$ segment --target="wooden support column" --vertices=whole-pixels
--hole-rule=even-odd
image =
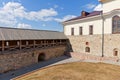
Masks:
[[[33,40],[33,48],[35,48],[36,42],[37,41]]]
[[[2,41],[2,51],[6,50],[5,49],[4,41]]]
[[[44,40],[44,47],[46,47],[47,42],[48,41]]]
[[[20,39],[19,44],[20,51],[22,48],[22,41]]]
[[[55,43],[53,39],[53,46],[55,46]]]
[[[60,41],[60,46],[61,44],[61,39]]]

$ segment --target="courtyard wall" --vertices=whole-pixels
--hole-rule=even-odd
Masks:
[[[0,73],[7,72],[13,70],[18,69],[22,67],[28,66],[29,65],[34,64],[39,62],[38,59],[39,54],[44,53],[45,55],[45,60],[49,60],[49,59],[57,57],[63,55],[66,50],[66,46],[62,45],[64,46],[50,47],[52,48],[38,49],[32,49],[17,51],[13,51],[12,53],[12,51],[5,53],[0,54]]]

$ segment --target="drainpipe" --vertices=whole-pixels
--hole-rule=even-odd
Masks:
[[[103,11],[101,12],[102,24],[102,57],[104,57],[104,18]],[[103,9],[103,3],[101,3],[102,7]]]

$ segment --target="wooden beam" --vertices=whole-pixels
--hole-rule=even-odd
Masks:
[[[6,50],[5,49],[4,41],[2,41],[2,51]]]
[[[36,42],[37,41],[33,40],[33,48],[35,48]]]
[[[54,39],[52,43],[54,47],[55,44]]]
[[[60,46],[62,42],[60,39]]]
[[[22,41],[20,39],[19,44],[20,51],[22,48]]]

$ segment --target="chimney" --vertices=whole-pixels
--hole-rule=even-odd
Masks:
[[[85,12],[87,11],[82,11],[81,14],[82,17],[85,17],[91,13]]]

